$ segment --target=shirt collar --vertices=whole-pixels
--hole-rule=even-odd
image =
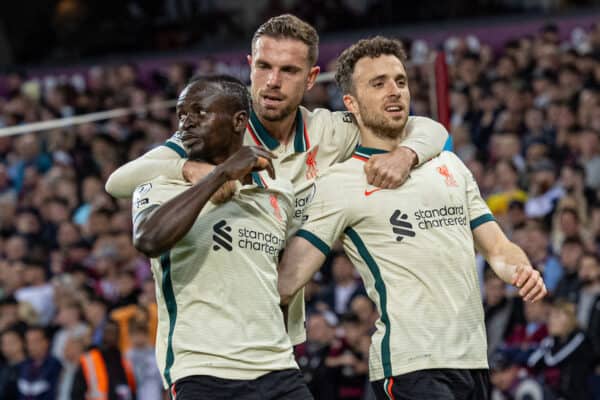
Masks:
[[[255,143],[271,150],[275,149],[280,145],[279,141],[272,136],[262,124],[254,111],[252,111],[248,125],[248,129]],[[301,111],[297,110],[295,125],[294,144],[294,150],[296,153],[305,152],[310,146],[308,135]]]
[[[368,161],[371,157],[372,155],[379,154],[389,153],[389,151],[375,148],[365,147],[358,145],[360,146],[357,146],[354,152],[352,157],[363,161]]]

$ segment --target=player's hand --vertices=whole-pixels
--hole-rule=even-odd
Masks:
[[[253,171],[267,170],[269,175],[273,180],[275,177],[275,173],[272,161],[276,156],[269,151],[263,148],[254,146],[243,146],[236,153],[231,156],[222,164],[216,167],[223,171],[228,180],[237,180],[244,177]]]
[[[236,181],[228,181],[224,184],[211,196],[210,201],[215,204],[222,204],[226,202],[234,196],[236,189]]]
[[[406,147],[401,146],[389,153],[374,155],[365,163],[364,170],[367,176],[367,184],[385,189],[393,189],[398,187],[404,183],[408,177],[412,168],[417,162],[417,157],[414,151]]]
[[[525,301],[534,302],[543,298],[547,294],[547,290],[540,273],[530,265],[518,265],[513,277],[512,284],[519,289],[518,293]]]
[[[215,166],[211,164],[202,162],[192,161],[187,160],[184,164],[182,170],[182,174],[185,180],[193,184],[195,184],[205,177],[214,170]]]
[[[195,184],[205,177],[216,168],[214,165],[207,163],[187,160],[183,166],[182,173],[185,180],[193,184]],[[235,181],[228,181],[211,196],[210,201],[215,204],[221,204],[231,199],[236,190],[236,186]]]

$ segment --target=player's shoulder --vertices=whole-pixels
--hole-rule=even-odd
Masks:
[[[300,110],[307,121],[311,124],[318,124],[325,123],[330,124],[334,126],[339,125],[352,127],[356,126],[353,119],[352,114],[346,111],[332,111],[328,109],[322,108],[316,108],[312,111],[300,105]]]
[[[340,185],[349,180],[355,179],[360,179],[360,174],[364,169],[364,162],[350,157],[349,159],[333,165],[324,171],[319,173],[316,180],[331,182]]]
[[[461,176],[467,176],[471,174],[467,167],[458,156],[454,153],[450,151],[442,151],[439,155],[435,157],[424,163],[422,167],[429,169],[447,168],[450,173],[456,173]]]
[[[167,178],[163,176],[159,176],[151,180],[138,185],[134,191],[134,197],[137,193],[137,195],[153,192],[154,193],[166,191],[176,190],[180,191],[190,187],[191,185],[190,183],[183,181],[175,180]]]
[[[440,130],[445,132],[446,128],[440,123],[430,118],[422,116],[409,116],[407,122],[407,130],[411,130],[416,127],[423,128]]]

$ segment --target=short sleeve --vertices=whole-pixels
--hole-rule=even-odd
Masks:
[[[419,165],[439,155],[443,149],[448,137],[448,133],[444,126],[437,122],[429,118],[416,116],[410,116],[406,125],[406,131],[407,135],[403,140],[400,145],[412,149],[417,155]]]
[[[340,189],[340,182],[336,182],[333,175],[326,173],[315,181],[313,200],[304,212],[305,222],[296,235],[302,237],[311,243],[327,256],[330,252],[331,246],[340,236],[347,224],[347,219],[348,209],[346,205],[346,199]]]
[[[330,113],[333,135],[333,139],[337,148],[339,149],[339,153],[338,162],[344,161],[350,158],[358,144],[360,136],[360,133],[358,127],[354,121],[352,114],[348,112],[332,112]]]
[[[159,206],[170,199],[176,193],[166,190],[165,186],[154,180],[154,181],[144,183],[138,186],[133,193],[132,204],[132,214],[133,222],[135,223],[138,215],[144,210],[152,207]]]

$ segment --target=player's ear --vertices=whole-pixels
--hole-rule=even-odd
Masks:
[[[250,66],[252,65],[252,55],[250,54],[249,53],[246,57],[249,67]]]
[[[314,85],[320,71],[320,67],[318,66],[313,66],[310,70],[307,80],[306,90],[310,90]]]
[[[343,97],[343,102],[346,108],[350,113],[354,114],[358,113],[358,108],[356,100],[351,94],[345,94]]]
[[[235,132],[243,134],[246,128],[248,121],[248,114],[245,110],[240,110],[234,114],[232,118],[233,126]]]

